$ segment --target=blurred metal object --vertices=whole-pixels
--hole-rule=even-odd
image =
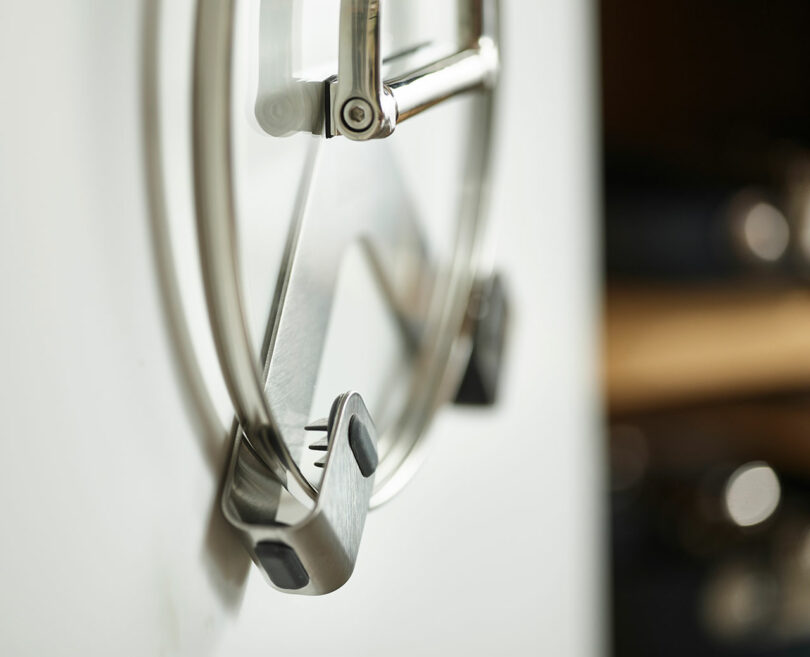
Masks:
[[[286,137],[303,131],[318,135],[322,132],[324,123],[323,82],[317,79],[299,79],[293,76],[294,45],[293,41],[294,27],[294,16],[296,4],[293,0],[263,0],[260,7],[259,20],[258,59],[258,86],[254,110],[256,118],[261,128],[270,135],[276,137]]]

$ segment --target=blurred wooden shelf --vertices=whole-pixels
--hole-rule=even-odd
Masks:
[[[798,287],[748,288],[741,284],[727,287],[646,287],[612,286],[607,290],[604,325],[604,383],[609,409],[614,414],[788,390],[810,389],[810,290]]]

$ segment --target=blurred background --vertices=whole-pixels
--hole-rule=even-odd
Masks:
[[[609,429],[611,618],[613,653],[616,657],[687,655],[810,655],[810,331],[810,90],[804,77],[810,57],[810,4],[802,0],[603,0],[600,9],[605,282],[603,371]]]

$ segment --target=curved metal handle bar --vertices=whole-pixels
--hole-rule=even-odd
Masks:
[[[393,132],[397,124],[451,97],[481,87],[490,88],[494,86],[499,64],[499,57],[496,42],[486,34],[483,0],[460,1],[461,22],[466,28],[464,50],[382,83],[382,48],[380,42],[380,7],[383,0],[341,0],[339,68],[337,79],[330,84],[327,136],[343,135],[352,140],[361,141],[386,137]]]

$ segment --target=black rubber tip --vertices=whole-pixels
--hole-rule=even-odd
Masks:
[[[362,475],[367,478],[375,473],[378,463],[378,457],[376,449],[365,424],[356,415],[351,417],[349,425],[349,444]]]
[[[258,558],[273,583],[280,588],[294,590],[302,588],[308,584],[310,580],[309,576],[294,550],[284,543],[264,541],[257,544],[255,550]]]
[[[472,352],[464,375],[456,395],[455,403],[463,405],[492,405],[497,401],[498,389],[503,362],[504,347],[508,325],[508,299],[501,279],[496,275],[489,282],[482,294],[479,304],[479,314],[474,331]]]

